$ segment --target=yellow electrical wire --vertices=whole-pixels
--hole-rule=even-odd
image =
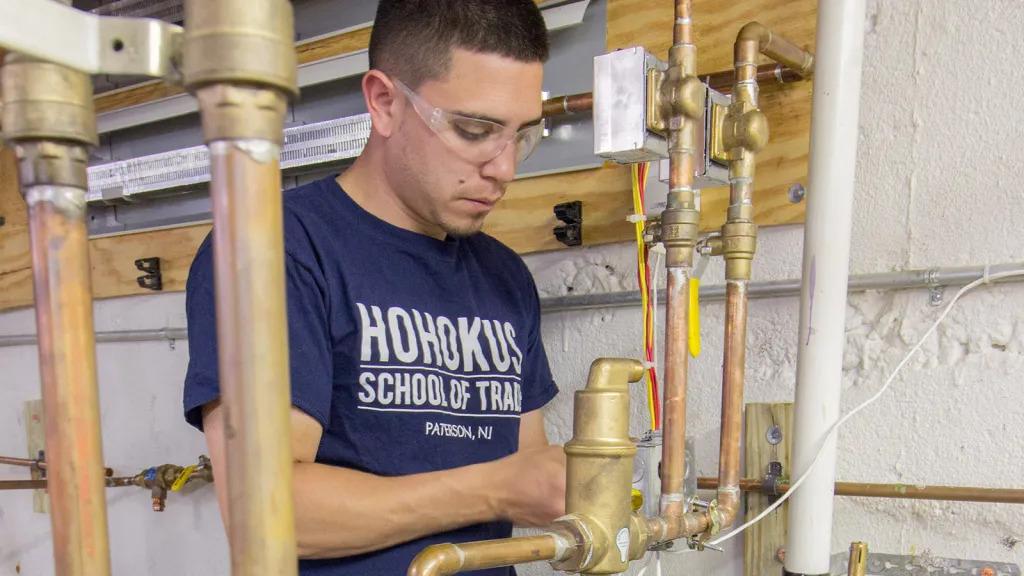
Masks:
[[[634,223],[637,248],[638,275],[641,297],[643,336],[643,357],[646,362],[646,352],[650,337],[648,294],[646,275],[645,246],[643,237],[645,226],[643,209],[641,204],[639,171],[640,167],[636,164],[631,164],[633,206],[634,212],[637,216]],[[654,428],[655,416],[653,385],[648,372],[645,371],[648,410],[652,429]]]

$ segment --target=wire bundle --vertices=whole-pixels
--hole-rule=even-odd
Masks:
[[[655,364],[655,333],[656,311],[652,291],[656,294],[657,287],[651,281],[651,268],[649,260],[649,250],[644,238],[646,214],[645,205],[646,180],[649,169],[649,163],[631,164],[633,205],[634,216],[629,219],[634,223],[637,248],[637,274],[641,297],[643,334],[643,354],[647,370],[646,374],[648,407],[652,430],[659,430],[661,418],[658,385]]]

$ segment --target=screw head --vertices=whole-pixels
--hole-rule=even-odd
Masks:
[[[790,202],[795,204],[803,201],[806,195],[806,191],[804,187],[801,183],[793,183],[789,188],[788,193],[788,197]]]
[[[772,425],[767,429],[766,434],[766,439],[770,445],[776,445],[780,443],[783,439],[783,435],[781,429],[778,425]]]

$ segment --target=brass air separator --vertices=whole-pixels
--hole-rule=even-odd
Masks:
[[[292,5],[287,0],[186,0],[183,69],[186,88],[198,98],[205,140],[210,150],[211,176],[210,192],[213,205],[217,329],[226,450],[228,506],[227,525],[233,575],[295,575],[297,570],[290,437],[290,395],[285,290],[281,184],[279,153],[287,102],[297,94]]]
[[[582,553],[569,562],[554,565],[556,569],[594,574],[616,574],[626,570],[630,557],[631,486],[636,445],[629,435],[629,384],[643,379],[644,365],[636,360],[618,359],[597,359],[591,366],[586,388],[575,393],[573,438],[564,446],[567,457],[566,507],[568,514],[556,523],[567,525],[571,531],[588,536]]]
[[[6,139],[16,152],[21,190],[28,206],[36,319],[39,335],[40,372],[46,420],[47,491],[50,501],[56,575],[60,576],[100,576],[110,574],[104,475],[95,358],[90,272],[85,215],[88,148],[98,143],[89,75],[65,67],[15,54],[6,55],[2,70],[3,125]]]

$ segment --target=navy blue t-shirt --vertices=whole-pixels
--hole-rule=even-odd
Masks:
[[[557,393],[540,336],[538,294],[529,272],[516,253],[482,232],[466,238],[439,240],[393,226],[363,210],[330,177],[283,193],[292,404],[321,423],[323,434],[315,461],[384,476],[406,475],[448,469],[498,459],[517,451],[520,415],[542,407]],[[196,255],[187,283],[187,309],[190,358],[184,389],[185,420],[201,429],[201,406],[219,397],[211,237],[207,238]],[[380,551],[342,559],[300,561],[301,575],[404,575],[413,557],[429,544],[509,537],[511,524],[493,521],[431,536]],[[505,568],[474,573],[491,576],[515,574]]]

